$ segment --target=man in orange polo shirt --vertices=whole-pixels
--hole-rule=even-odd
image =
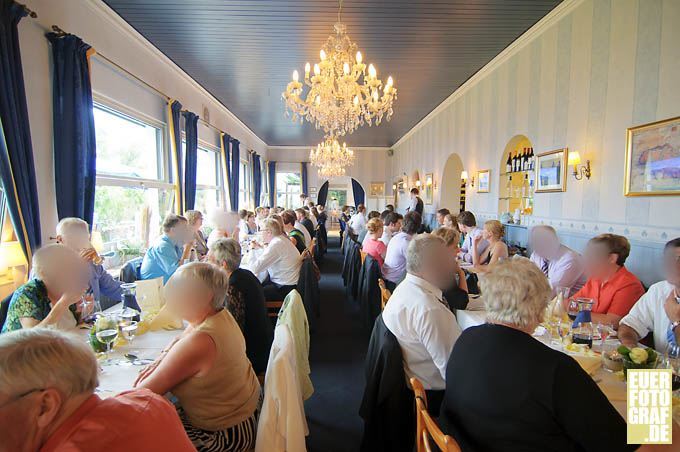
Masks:
[[[630,243],[625,237],[613,234],[602,234],[589,240],[584,254],[585,270],[589,278],[584,286],[572,298],[591,298],[595,301],[592,312],[592,323],[611,324],[614,328],[618,328],[619,321],[626,315],[645,291],[641,283],[637,277],[626,269],[625,262],[630,253]]]
[[[162,397],[147,390],[134,390],[101,400],[94,392],[98,382],[98,365],[93,352],[82,339],[52,329],[32,328],[0,335],[0,451],[38,451],[42,452],[98,450],[107,451],[195,451],[173,406]]]

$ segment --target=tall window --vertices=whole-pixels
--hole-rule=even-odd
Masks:
[[[96,103],[94,108],[97,154],[97,184],[95,195],[94,227],[101,232],[106,251],[125,248],[129,254],[139,254],[159,235],[162,218],[173,209],[174,188],[169,180],[163,143],[164,125],[149,119],[143,120],[126,113]]]
[[[293,209],[299,207],[299,196],[301,193],[301,182],[300,173],[288,172],[277,172],[276,177],[276,186],[277,194],[276,198],[277,206],[281,206],[289,209]]]
[[[239,204],[240,208],[248,208],[249,206],[250,176],[249,178],[249,166],[247,162],[241,161],[240,164],[239,187]]]
[[[197,188],[195,205],[195,209],[207,214],[217,209],[218,206],[223,206],[221,184],[221,179],[219,169],[219,152],[215,149],[209,149],[207,146],[199,145],[197,163]]]

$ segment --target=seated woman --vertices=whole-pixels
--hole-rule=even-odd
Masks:
[[[197,210],[189,210],[185,212],[185,218],[186,218],[190,229],[193,234],[193,246],[199,259],[202,260],[208,254],[207,241],[201,229],[203,225],[203,214]]]
[[[460,242],[460,234],[457,229],[443,226],[433,232],[433,235],[437,236],[443,239],[447,248],[452,254],[452,256],[455,261],[455,278],[456,282],[454,286],[443,294],[451,309],[466,309],[469,300],[468,293],[468,288],[465,273],[458,264],[456,258],[460,250],[459,244]]]
[[[372,218],[367,224],[367,235],[362,245],[362,250],[375,259],[379,263],[381,270],[384,263],[384,260],[387,248],[385,244],[380,239],[382,236],[384,227],[382,221],[378,218]]]
[[[39,249],[33,256],[33,272],[34,278],[25,283],[14,292],[9,304],[6,321],[2,329],[3,333],[24,328],[43,327],[53,326],[62,329],[69,329],[76,326],[79,316],[77,303],[79,303],[88,286],[89,272],[85,262],[76,252],[64,245],[58,244],[51,244]]]
[[[210,262],[222,268],[229,277],[229,287],[226,306],[239,325],[244,335],[246,343],[246,353],[256,373],[260,374],[265,372],[273,339],[273,331],[272,324],[267,315],[263,288],[256,276],[248,270],[239,268],[241,261],[241,247],[236,240],[228,238],[222,238],[213,243],[209,253]]]
[[[266,221],[262,234],[265,245],[264,250],[258,257],[249,263],[248,269],[257,275],[263,275],[266,270],[268,278],[262,280],[266,301],[282,301],[291,290],[296,288],[298,281],[302,262],[300,254],[289,238],[284,234],[282,220],[271,215]],[[264,246],[256,242],[250,243],[255,250]]]
[[[135,383],[135,387],[146,388],[157,394],[162,395],[171,391],[178,399],[178,413],[189,438],[199,451],[245,451],[253,448],[256,428],[255,412],[257,408],[261,390],[255,373],[247,357],[245,341],[237,323],[229,312],[224,308],[229,284],[227,274],[213,264],[194,262],[180,267],[166,284],[167,307],[189,323],[189,327],[163,351],[158,359],[141,372]]]
[[[207,242],[208,249],[213,242],[219,238],[225,238],[230,237],[235,238],[239,238],[239,218],[237,213],[220,210],[212,212],[211,218],[211,222],[214,228],[209,235]]]
[[[304,233],[295,227],[296,221],[297,220],[295,212],[291,210],[287,210],[281,214],[281,218],[283,222],[283,228],[286,233],[299,252],[301,254],[306,248],[306,243]]]
[[[255,219],[255,212],[245,211],[245,218],[239,221],[239,242],[243,242],[248,239],[248,237],[253,235],[257,233],[257,225]],[[241,210],[238,215],[241,215]]]
[[[504,226],[497,220],[490,220],[484,223],[482,234],[473,237],[473,258],[474,270],[480,273],[484,273],[488,271],[489,267],[499,261],[508,258],[509,253],[508,248],[503,240],[504,232]],[[481,248],[476,245],[485,239],[490,245],[480,253],[477,251]]]
[[[487,310],[487,324],[466,329],[456,342],[447,364],[445,393],[439,420],[442,430],[456,438],[463,450],[504,451],[515,450],[532,451],[555,450],[619,451],[634,450],[639,446],[627,444],[626,422],[607,399],[595,382],[571,356],[552,349],[532,337],[532,333],[541,321],[552,292],[547,280],[540,270],[526,258],[501,261],[481,281],[484,303]]]

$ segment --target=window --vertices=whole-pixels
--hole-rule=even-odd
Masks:
[[[300,173],[288,172],[277,172],[276,177],[276,187],[277,193],[276,200],[277,206],[281,206],[287,209],[293,209],[299,207],[300,201],[299,196],[301,193],[301,182]]]
[[[219,206],[223,206],[222,199],[221,180],[219,168],[219,161],[220,157],[217,149],[209,149],[207,146],[199,145],[197,161],[197,188],[195,204],[195,209],[207,214],[216,210]]]
[[[249,208],[249,195],[250,187],[249,166],[247,162],[241,161],[240,164],[239,187],[239,204],[240,208]]]
[[[174,186],[170,183],[163,144],[164,126],[150,119],[143,119],[96,103],[94,108],[97,154],[97,183],[95,198],[94,228],[101,232],[104,244],[104,252],[125,249],[127,254],[141,254],[160,234],[160,227],[164,216],[173,209],[174,197]]]

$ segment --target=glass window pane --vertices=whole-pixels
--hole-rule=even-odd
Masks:
[[[163,217],[172,209],[174,193],[169,190],[146,188],[110,186],[98,185],[95,194],[95,207],[94,222],[96,229],[100,231],[105,245],[105,251],[119,249],[122,244],[134,247],[147,248],[159,236]]]
[[[152,179],[159,179],[158,152],[160,129],[125,116],[95,106],[94,111],[97,153],[97,172],[101,174]]]
[[[276,173],[277,201],[277,206],[281,206],[287,208],[295,208],[299,207],[299,197],[301,190],[300,174],[298,173],[286,172]]]
[[[218,206],[221,206],[220,199],[220,194],[219,190],[213,189],[201,189],[197,189],[195,204],[194,209],[202,212],[206,217],[218,209]]]
[[[218,186],[217,177],[217,173],[216,169],[217,165],[217,153],[207,150],[199,148],[198,150],[197,167],[197,184],[202,185]]]

